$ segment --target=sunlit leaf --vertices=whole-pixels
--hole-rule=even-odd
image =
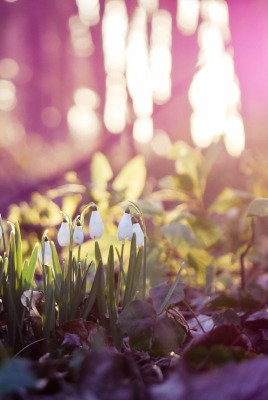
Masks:
[[[113,175],[113,173],[112,169],[108,160],[104,154],[99,152],[96,152],[93,157],[91,165],[91,179],[93,183],[100,185],[107,184],[108,181],[112,179]]]
[[[73,217],[82,198],[81,194],[74,194],[65,196],[64,197],[62,201],[62,211],[67,214],[70,218],[74,218]]]
[[[125,200],[134,200],[138,199],[143,191],[146,179],[146,170],[145,161],[143,157],[139,155],[130,160],[122,169],[117,176],[114,181],[112,187],[115,191],[124,192]]]
[[[107,182],[112,179],[113,175],[113,172],[108,160],[104,154],[100,152],[96,152],[93,156],[91,164],[91,180],[94,186],[101,189],[105,189],[107,185]]]
[[[190,265],[196,269],[197,273],[197,284],[205,285],[206,281],[206,269],[214,263],[214,258],[206,251],[202,249],[191,249],[188,253],[188,257],[187,257],[189,264]]]
[[[175,161],[175,166],[177,174],[181,176],[187,175],[191,178],[188,181],[188,184],[191,180],[193,186],[191,188],[194,193],[199,196],[202,195],[204,183],[201,174],[201,168],[203,161],[203,159],[200,151],[191,147],[186,143],[182,141],[177,141],[170,150],[169,154],[169,158]]]
[[[84,185],[77,184],[71,183],[69,183],[58,187],[54,189],[50,189],[47,193],[47,194],[51,199],[55,199],[55,198],[64,196],[72,194],[83,193],[87,190],[86,189]]]
[[[187,219],[187,222],[191,227],[193,231],[202,243],[205,248],[207,249],[218,243],[221,237],[221,234],[212,221],[206,218],[198,217],[192,217]]]
[[[255,198],[249,205],[246,214],[247,216],[252,217],[256,216],[257,217],[264,217],[268,216],[268,198]]]
[[[162,228],[163,233],[168,239],[172,245],[176,246],[183,258],[185,258],[192,247],[198,247],[201,245],[200,244],[189,227],[184,224],[178,222],[174,222],[167,226]]]
[[[238,190],[230,188],[225,188],[217,197],[211,205],[210,204],[209,211],[212,212],[222,214],[232,208],[241,206],[242,204],[247,205],[252,199],[252,195],[248,192],[240,190]]]
[[[37,243],[34,248],[31,255],[29,262],[26,264],[24,264],[24,267],[22,273],[22,279],[23,291],[27,289],[32,287],[33,279],[36,267],[38,257],[39,249],[39,244]]]
[[[147,200],[140,199],[136,201],[136,203],[140,209],[141,209],[144,216],[149,216],[153,217],[161,215],[165,212],[164,211],[162,204],[160,202]]]

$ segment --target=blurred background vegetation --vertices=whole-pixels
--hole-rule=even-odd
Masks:
[[[24,252],[29,253],[46,228],[50,229],[52,239],[62,219],[60,209],[73,217],[81,212],[81,206],[91,201],[96,202],[105,220],[106,232],[106,243],[116,241],[116,226],[127,200],[136,201],[143,211],[147,220],[149,241],[149,268],[151,280],[159,281],[159,277],[173,275],[178,268],[178,259],[186,259],[194,270],[199,272],[198,281],[204,283],[207,265],[215,266],[214,273],[220,271],[224,284],[226,265],[237,268],[239,253],[251,235],[250,226],[243,213],[253,197],[266,197],[268,189],[266,138],[267,116],[267,58],[264,51],[266,46],[268,5],[262,0],[251,2],[215,0],[192,1],[198,6],[198,13],[191,9],[184,23],[180,18],[183,13],[183,0],[82,1],[46,0],[0,0],[0,181],[1,187],[0,208],[3,218],[20,221],[24,239]],[[224,97],[220,91],[212,98],[206,100],[206,93],[215,94],[211,88],[214,81],[201,82],[199,97],[192,98],[199,75],[217,57],[227,57],[232,66],[232,82],[237,91],[232,104],[224,105],[225,118],[235,115],[243,130],[238,153],[230,155],[237,142],[228,142],[225,130],[216,126],[214,133],[210,125],[199,127],[203,133],[210,132],[210,139],[205,135],[205,142],[197,138],[192,121],[197,106],[207,103],[211,107]],[[153,75],[153,62],[146,64],[155,45],[164,47],[168,62],[162,65],[161,76],[167,72],[167,94],[151,88],[150,99],[145,90]],[[136,80],[131,87],[131,63],[127,58],[130,51],[130,38],[135,36],[134,27],[141,29],[145,54],[145,72],[139,68],[143,61],[141,53],[137,53],[133,66],[144,79]],[[122,65],[113,59],[110,66],[109,59],[120,47],[116,35],[109,40],[109,26],[113,27],[113,32],[123,35],[124,55]],[[263,259],[268,252],[265,236],[266,222],[262,221],[258,243]],[[215,109],[202,109],[208,122],[214,119]],[[121,30],[118,15],[125,19]],[[238,133],[233,131],[231,137],[238,137]],[[146,122],[145,129],[139,121]],[[207,44],[204,37],[210,38]]]

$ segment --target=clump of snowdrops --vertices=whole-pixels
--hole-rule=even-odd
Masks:
[[[3,253],[0,257],[0,297],[4,320],[2,327],[3,343],[9,345],[13,352],[20,352],[26,347],[39,340],[48,340],[54,337],[58,327],[62,326],[69,321],[90,319],[92,309],[97,307],[96,323],[107,330],[114,345],[119,349],[122,342],[122,333],[118,325],[118,317],[120,310],[133,300],[138,298],[144,300],[146,295],[146,233],[143,215],[138,206],[130,201],[118,225],[118,238],[121,243],[121,247],[110,245],[107,260],[103,259],[98,240],[100,240],[105,228],[102,219],[95,203],[91,203],[84,208],[81,214],[72,219],[63,212],[63,220],[57,234],[57,244],[63,248],[63,258],[58,251],[54,241],[49,239],[49,230],[45,231],[40,242],[36,244],[29,259],[23,261],[21,235],[18,221],[13,224],[0,218],[0,237]],[[94,243],[93,255],[89,258],[90,250],[86,256],[81,257],[81,247],[85,237],[84,232],[85,218],[89,213],[89,234]],[[130,240],[129,253],[125,254],[125,242]],[[41,272],[41,279],[38,283],[35,278],[37,269]],[[92,248],[92,240],[88,246]]]

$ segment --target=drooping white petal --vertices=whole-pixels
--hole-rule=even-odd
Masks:
[[[44,265],[48,265],[52,264],[52,254],[51,250],[50,243],[48,240],[44,240],[44,241],[42,244],[41,249],[39,253],[39,259],[41,264]]]
[[[2,238],[3,234],[2,228],[0,224],[0,240]]]
[[[63,221],[58,232],[57,238],[58,240],[58,242],[61,247],[68,246],[70,243],[70,230],[69,225],[67,221]]]
[[[32,290],[28,290],[24,291],[21,297],[21,302],[23,306],[27,308],[28,312],[29,310],[31,316],[40,317],[40,314],[37,308],[38,304],[42,301],[43,295],[44,294],[40,291]]]
[[[82,226],[80,225],[76,225],[75,229],[74,230],[73,239],[75,243],[79,245],[83,243],[84,239],[84,235]]]
[[[91,213],[90,221],[89,223],[89,227],[90,235],[92,239],[99,238],[101,237],[104,231],[104,225],[102,221],[101,217],[97,209],[93,209]]]
[[[142,229],[141,228],[140,224],[138,222],[134,222],[133,225],[133,233],[137,234],[136,235],[136,246],[139,247],[144,246],[144,234]]]
[[[118,238],[120,241],[123,240],[127,239],[131,240],[133,233],[133,227],[130,213],[128,208],[123,215],[118,226]]]

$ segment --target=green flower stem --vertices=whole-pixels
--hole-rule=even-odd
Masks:
[[[5,237],[3,223],[1,215],[0,216],[0,224],[2,231],[2,235],[3,245],[4,253],[7,254],[7,249]],[[0,240],[1,242],[1,237]]]
[[[116,293],[116,302],[117,306],[118,306],[120,299],[121,289],[122,283],[122,279],[123,277],[124,285],[126,285],[126,278],[124,270],[123,261],[124,253],[125,241],[122,241],[121,250],[121,254],[118,253],[119,261],[119,269],[117,286]]]
[[[146,295],[146,282],[147,272],[146,255],[146,235],[144,238],[144,243],[143,260],[143,274],[142,285],[143,283],[142,290],[142,297],[143,301],[145,301]]]
[[[252,217],[251,222],[251,236],[249,241],[244,251],[241,253],[240,258],[240,265],[241,283],[241,290],[244,290],[245,288],[245,280],[246,282],[245,273],[245,265],[244,260],[247,254],[253,245],[255,237],[255,227],[254,220]]]

